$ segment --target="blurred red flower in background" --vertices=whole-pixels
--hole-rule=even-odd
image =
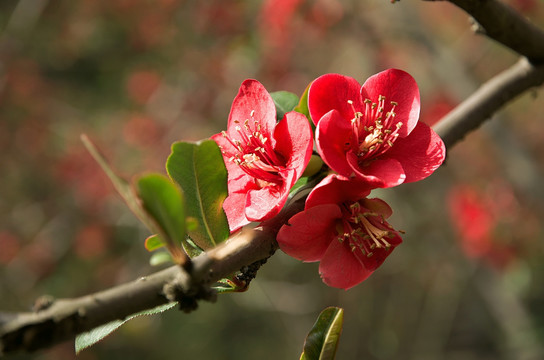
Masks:
[[[491,234],[495,224],[495,220],[483,198],[476,190],[468,186],[460,186],[452,189],[449,195],[448,202],[451,220],[460,236],[461,246],[466,255],[470,257],[477,258],[483,256],[489,252],[492,246]]]
[[[261,25],[261,30],[264,36],[264,40],[267,45],[280,48],[290,44],[289,39],[290,35],[289,26],[296,11],[302,2],[302,0],[265,0],[260,11],[262,20]]]
[[[139,104],[145,104],[150,98],[157,89],[161,83],[161,79],[159,75],[156,71],[152,70],[138,70],[140,71],[135,71],[130,74],[127,80],[126,85],[127,92],[131,100],[132,100]]]
[[[228,173],[228,195],[223,205],[232,232],[252,221],[260,221],[268,219],[276,215],[284,205],[290,189],[302,174],[311,156],[313,144],[311,128],[305,116],[295,112],[288,112],[280,122],[276,125],[276,108],[271,96],[257,80],[246,80],[242,84],[230,111],[227,130],[211,137],[221,148]]]
[[[278,233],[277,240],[282,251],[293,257],[308,262],[320,261],[319,271],[325,284],[334,287],[348,289],[358,284],[370,276],[402,241],[398,233],[385,220],[393,213],[388,204],[379,199],[368,199],[370,188],[356,179],[348,179],[334,175],[330,175],[313,189],[307,199],[304,211],[297,214],[290,219],[288,224],[283,226]]]
[[[445,147],[439,136],[427,125],[419,121],[420,101],[419,91],[415,80],[406,72],[395,69],[389,69],[371,77],[361,86],[355,79],[337,74],[326,74],[315,80],[310,87],[308,97],[308,106],[313,122],[317,125],[316,134],[317,148],[324,161],[339,174],[348,177],[357,177],[373,187],[391,187],[406,182],[418,181],[432,174],[442,163],[445,157]]]
[[[79,229],[75,237],[74,247],[74,251],[77,256],[82,259],[91,259],[104,253],[108,245],[108,241],[111,237],[107,228],[103,225],[99,223],[95,223],[86,225]]]
[[[17,237],[13,234],[7,231],[0,231],[0,264],[7,264],[17,256],[20,250],[21,246]]]
[[[422,111],[420,119],[428,125],[432,126],[442,119],[446,115],[456,106],[456,102],[454,100],[452,96],[446,93],[434,93],[425,103],[426,106],[422,108]]]
[[[100,167],[89,154],[88,152],[80,148],[70,148],[65,152],[56,165],[57,180],[64,186],[70,186],[74,191],[75,198],[80,201],[85,210],[92,212],[97,210],[103,205],[106,198],[111,195],[111,184],[106,174],[102,171]]]
[[[487,260],[493,267],[502,268],[508,265],[516,258],[515,249],[507,240],[512,240],[507,230],[502,234],[496,232],[500,225],[512,221],[517,217],[515,213],[515,200],[509,188],[504,186],[500,187],[501,194],[481,192],[469,185],[459,185],[452,188],[448,196],[448,204],[450,219],[459,236],[460,247],[468,258]]]

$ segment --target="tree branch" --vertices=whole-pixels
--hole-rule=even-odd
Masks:
[[[245,229],[217,247],[193,259],[188,271],[175,266],[146,277],[93,294],[73,299],[60,299],[33,312],[12,314],[0,313],[0,356],[24,350],[31,351],[51,346],[74,337],[78,334],[117,319],[123,319],[130,315],[172,301],[172,296],[179,301],[193,301],[201,288],[230,275],[247,265],[268,258],[277,248],[275,237],[281,226],[293,215],[303,209],[305,195],[292,202],[275,218],[254,229]],[[544,83],[544,64],[544,51],[544,33],[507,6],[495,0],[448,0],[473,16],[485,34],[526,57],[507,70],[491,79],[438,123],[434,128],[444,140],[449,149],[467,133],[477,127],[503,105],[528,89]],[[179,288],[181,292],[171,294],[166,288]]]
[[[277,248],[275,237],[281,226],[293,215],[303,209],[306,195],[304,195],[291,201],[278,216],[254,229],[243,229],[215,248],[193,259],[189,272],[178,266],[173,266],[149,276],[96,293],[73,299],[58,299],[49,306],[33,312],[12,314],[0,312],[0,356],[20,351],[32,351],[50,346],[75,337],[76,335],[117,319],[122,320],[132,314],[176,300],[182,302],[193,301],[201,288],[231,275],[245,266],[267,258],[273,254]],[[181,293],[175,294],[175,300],[165,290],[172,287],[182,289]]]
[[[529,61],[535,64],[539,64],[544,63],[544,31],[530,22],[520,14],[507,5],[497,0],[447,0],[465,11],[477,22],[475,30],[501,43],[523,56],[527,57]]]
[[[434,126],[434,130],[438,133],[443,140],[447,148],[450,148],[467,134],[478,127],[495,112],[507,103],[530,88],[542,85],[544,82],[544,65],[535,66],[530,63],[523,57],[515,64],[508,69],[497,75],[485,83],[476,91],[464,101],[445,116]]]
[[[544,31],[530,22],[517,12],[507,5],[497,0],[447,0],[467,12],[476,22],[476,32],[481,33],[508,47],[523,56],[517,63],[494,77],[485,83],[475,92],[445,116],[434,126],[434,130],[441,136],[447,148],[451,147],[471,131],[479,127],[484,121],[488,119],[499,109],[507,103],[529,89],[544,84]]]

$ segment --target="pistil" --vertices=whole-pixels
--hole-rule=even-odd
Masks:
[[[279,173],[282,162],[277,155],[271,145],[268,138],[261,131],[261,124],[257,121],[253,119],[247,119],[242,123],[235,119],[235,124],[236,138],[223,130],[222,134],[232,146],[228,149],[221,147],[221,151],[229,160],[237,165],[246,173],[254,178],[258,184],[267,183],[278,183],[281,179]],[[249,116],[254,118],[254,109]]]
[[[382,249],[387,252],[392,246],[387,239],[395,237],[395,233],[385,221],[382,215],[366,210],[359,202],[355,202],[349,205],[344,204],[342,211],[343,213],[342,224],[337,227],[338,235],[339,233],[338,241],[342,242],[346,242],[352,252],[359,251],[368,258],[372,257],[377,249]]]
[[[381,155],[393,146],[398,136],[398,131],[404,125],[400,122],[394,123],[394,119],[396,115],[395,110],[398,103],[391,101],[389,111],[385,112],[385,96],[379,95],[377,104],[368,99],[364,100],[364,112],[357,111],[354,107],[352,99],[347,101],[352,108],[354,113],[354,117],[351,121],[353,135],[350,144],[360,160],[361,165],[366,160]]]

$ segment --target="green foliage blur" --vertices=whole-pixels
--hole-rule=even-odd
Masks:
[[[400,2],[357,0],[220,0],[198,1],[166,0],[2,0],[0,8],[0,311],[27,311],[38,296],[72,297],[103,289],[153,272],[143,240],[150,234],[137,222],[80,141],[80,133],[89,134],[119,172],[129,177],[144,171],[162,172],[172,142],[204,139],[224,129],[231,103],[243,79],[256,77],[270,92],[284,90],[301,95],[309,82],[323,73],[338,72],[364,81],[368,76],[392,66],[410,72],[419,83],[422,99],[421,120],[432,124],[485,81],[517,60],[514,53],[472,32],[466,14],[446,2]],[[541,186],[544,170],[544,148],[542,122],[542,94],[527,93],[450,151],[445,165],[425,181],[374,193],[389,202],[395,212],[389,223],[406,232],[403,243],[377,272],[349,292],[326,287],[319,279],[316,264],[303,264],[279,252],[265,264],[246,293],[221,295],[216,304],[201,303],[199,310],[189,315],[173,310],[159,316],[138,318],[124,325],[118,332],[77,356],[81,359],[295,359],[300,356],[305,337],[321,310],[330,305],[344,308],[344,327],[336,359],[544,359],[544,289],[540,280],[544,274],[543,235],[544,191]],[[544,4],[538,0],[513,0],[508,2],[538,25],[544,26]],[[46,351],[13,357],[17,359],[74,359],[74,343],[67,343]]]

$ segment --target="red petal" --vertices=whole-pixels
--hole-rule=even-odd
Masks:
[[[223,159],[227,170],[228,176],[228,183],[229,193],[238,191],[247,185],[247,183],[252,180],[247,175],[240,167],[240,166],[234,163],[228,158],[223,154]],[[212,136],[211,139],[215,141],[219,146],[226,150],[232,149],[232,144],[220,133]]]
[[[306,210],[295,215],[288,221],[289,225],[284,225],[280,230],[277,236],[277,240],[280,247],[285,253],[293,257],[307,262],[311,262],[320,260],[327,249],[331,241],[336,236],[335,221],[342,216],[339,207],[333,204],[328,204],[319,206]]]
[[[287,200],[291,186],[296,182],[296,172],[292,169],[286,169],[280,173],[282,176],[283,180],[279,185],[271,184],[259,189],[252,190],[247,193],[245,216],[252,221],[261,221],[269,219],[278,214]]]
[[[369,257],[365,255],[358,251],[354,253],[363,263],[366,269],[370,271],[375,271],[378,267],[382,265],[385,260],[392,252],[398,245],[402,243],[402,239],[397,234],[392,238],[387,240],[391,245],[390,249],[380,248],[375,248],[373,251],[373,255]]]
[[[255,120],[261,127],[261,133],[268,137],[272,134],[276,123],[276,111],[274,102],[269,94],[262,84],[255,80],[249,79],[242,83],[238,93],[233,102],[228,120],[228,134],[234,138],[238,138],[236,126],[243,126],[244,121],[250,119],[250,126]],[[240,123],[235,123],[236,120]]]
[[[420,109],[420,96],[417,84],[411,75],[401,70],[395,69],[389,69],[372,76],[364,83],[361,89],[361,96],[363,100],[369,99],[376,103],[380,95],[385,96],[386,108],[386,113],[391,107],[390,102],[394,101],[398,103],[395,109],[395,123],[402,122],[402,126],[399,130],[399,135],[401,138],[407,136],[415,127],[418,121]]]
[[[245,204],[245,216],[252,221],[261,221],[269,219],[278,213],[286,202],[288,194],[288,190],[276,185],[271,185],[258,189],[252,190],[248,192]]]
[[[439,136],[427,125],[422,122],[418,122],[418,124],[408,137],[403,139],[399,138],[394,144],[394,146],[384,155],[398,160],[404,169],[406,176],[405,182],[414,182],[425,178],[432,174],[443,162],[446,154],[446,150],[443,142]]]
[[[333,240],[323,256],[319,268],[320,275],[325,283],[330,286],[338,288],[348,289],[358,284],[363,281],[371,275],[372,271],[367,270],[359,260],[351,251],[345,242],[341,242]]]
[[[383,158],[374,160],[368,165],[364,167],[359,167],[358,162],[358,157],[350,151],[347,155],[347,161],[351,167],[353,172],[357,178],[369,184],[369,186],[375,187],[386,188],[396,186],[403,183],[406,177],[404,170],[401,164],[398,160],[390,158]]]
[[[393,212],[390,206],[384,201],[378,198],[373,198],[371,199],[364,199],[363,201],[364,207],[371,211],[381,215],[385,219],[389,218],[392,214]]]
[[[343,118],[338,111],[332,110],[322,117],[316,129],[316,137],[317,149],[323,160],[326,164],[341,175],[348,177],[352,174],[352,170],[346,160],[345,148],[346,144],[350,139],[352,131],[350,121]]]
[[[228,197],[224,200],[223,204],[223,208],[227,217],[228,222],[231,233],[246,225],[251,222],[246,218],[245,213],[246,193],[230,193]]]
[[[333,174],[326,177],[312,190],[307,199],[306,204],[306,209],[323,204],[340,204],[344,202],[353,202],[364,198],[369,195],[371,189],[366,184],[361,182],[356,179],[347,179]]]
[[[309,122],[305,116],[296,112],[288,112],[275,128],[274,136],[276,143],[275,151],[282,155],[286,160],[286,168],[295,170],[296,175],[294,179],[295,182],[301,176],[311,157],[313,146],[313,134]],[[289,189],[295,183],[286,185]]]
[[[344,119],[351,120],[354,116],[353,107],[346,101],[351,100],[354,106],[359,112],[362,108],[360,93],[361,86],[358,81],[353,78],[337,74],[325,74],[312,82],[308,94],[308,107],[313,122],[317,125],[320,120],[325,114],[334,109],[338,111]]]

